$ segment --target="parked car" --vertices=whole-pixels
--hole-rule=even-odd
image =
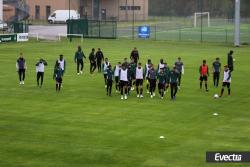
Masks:
[[[8,29],[8,27],[7,23],[6,23],[1,20],[0,21],[0,30],[4,30],[4,31]]]
[[[69,18],[70,16],[70,19],[78,19],[80,18],[80,14],[75,10],[57,10],[53,12],[48,18],[48,22],[52,24],[53,23],[66,23],[66,22]]]

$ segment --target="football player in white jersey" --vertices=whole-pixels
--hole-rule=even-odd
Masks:
[[[64,75],[66,70],[66,60],[65,60],[63,55],[62,54],[58,57],[60,58],[56,61],[54,68],[58,68],[57,67],[58,62],[60,67],[62,71],[62,73],[61,77],[62,79]],[[60,87],[62,88],[63,86],[61,82],[60,86],[61,85]]]
[[[36,64],[36,68],[37,78],[37,86],[38,86],[42,87],[43,83],[44,75],[44,67],[48,65],[46,61],[45,60],[41,58]],[[39,82],[41,78],[41,82],[39,84]]]
[[[224,67],[224,71],[223,82],[221,92],[220,97],[222,97],[224,92],[224,88],[227,87],[228,91],[228,95],[232,94],[231,93],[231,87],[230,89],[231,81],[231,71],[229,69],[228,65],[225,65]]]
[[[115,66],[113,72],[114,70],[114,74],[116,86],[116,92],[117,94],[120,90],[119,81],[119,72],[121,68],[121,62],[117,62],[119,63]]]
[[[165,67],[164,60],[162,59],[160,59],[160,63],[158,65],[157,73],[159,73],[161,68],[164,68]]]
[[[150,58],[149,60],[148,58],[148,60],[145,66],[145,74],[147,85],[146,84],[147,92],[148,94],[149,92],[149,85],[150,81],[148,75],[150,73],[148,73],[151,68],[152,63]]]
[[[110,64],[107,57],[106,59],[105,57],[105,60],[102,65],[102,69],[104,77],[105,87],[106,89],[107,85],[107,73],[108,67]]]
[[[121,92],[121,97],[122,101],[123,99],[127,100],[128,96],[127,97],[128,93],[128,86],[129,78],[128,80],[129,76],[128,77],[129,73],[127,67],[126,69],[126,65],[127,64],[123,63],[121,69],[119,73],[120,88]]]
[[[59,64],[61,69],[62,69],[63,73],[62,75],[64,75],[64,74],[66,70],[66,62],[63,56],[64,55],[60,55],[59,59],[56,61],[55,68],[58,61]]]
[[[144,73],[142,66],[141,62],[140,64],[139,62],[138,65],[136,68],[136,75],[135,73],[136,81],[136,85],[137,97],[139,98],[143,98],[143,81],[145,76]]]

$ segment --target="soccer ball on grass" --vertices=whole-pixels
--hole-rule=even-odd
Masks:
[[[214,99],[218,99],[219,97],[218,93],[217,95],[216,93],[214,96]]]

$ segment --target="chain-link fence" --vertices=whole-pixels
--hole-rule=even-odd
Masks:
[[[95,1],[97,2],[84,0],[68,0],[72,3],[67,3],[63,5],[65,10],[71,9],[79,12],[82,19],[97,20],[97,22],[89,22],[87,33],[82,33],[81,26],[75,33],[85,34],[84,37],[102,37],[104,36],[131,39],[139,39],[139,26],[148,26],[150,29],[150,36],[149,40],[194,41],[233,43],[235,31],[234,19],[235,13],[235,0],[148,0],[148,5],[146,0],[121,0],[114,6],[113,1],[109,0],[103,1]],[[47,17],[59,6],[52,3],[49,5],[43,4],[40,2],[29,1],[29,23],[43,25],[47,24]],[[250,0],[240,0],[241,4],[241,43],[250,43]],[[13,7],[12,12],[15,15],[22,12],[24,8],[21,8],[18,0],[4,0],[5,3]],[[27,11],[23,14],[22,18],[26,18]],[[104,14],[108,16],[114,15],[116,17],[104,17]],[[117,32],[115,28],[111,28],[117,26]],[[95,8],[95,12],[91,11]],[[92,4],[99,4],[97,6]],[[51,26],[55,26],[53,23]]]
[[[82,34],[84,38],[109,38],[113,39],[117,38],[117,22],[115,21],[108,21],[94,20],[80,19],[78,20],[68,20],[67,23],[67,34]]]
[[[232,43],[234,39],[234,24],[232,20],[214,19],[210,21],[210,27],[204,26],[202,30],[200,26],[194,27],[192,22],[187,20],[179,19],[181,18],[176,18],[176,20],[147,22],[136,23],[134,27],[128,23],[119,23],[118,28],[118,38],[129,38],[134,39],[138,38],[138,27],[141,25],[146,25],[150,27],[150,39],[155,40],[164,40],[185,41],[194,41],[215,42],[219,42]],[[241,43],[250,43],[250,19],[245,19],[241,21]],[[220,24],[215,25],[216,22],[222,23],[223,21],[225,24],[218,25]],[[177,19],[184,22],[176,22]],[[134,33],[132,32],[134,28]]]
[[[138,39],[138,26],[146,26],[150,27],[150,38],[148,39],[155,40],[190,41],[218,42],[233,43],[234,39],[234,26],[235,0],[187,0],[151,0],[149,3],[149,19],[146,21],[137,21],[137,14],[131,22],[120,22],[118,25],[118,38],[125,38]],[[241,0],[241,43],[250,43],[250,1],[245,0]]]

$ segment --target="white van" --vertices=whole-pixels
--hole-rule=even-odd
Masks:
[[[67,23],[65,22],[69,19],[69,15],[70,15],[70,19],[79,19],[80,17],[79,13],[75,10],[57,10],[53,12],[48,18],[48,22],[51,23]]]
[[[7,23],[6,23],[1,20],[0,21],[0,30],[3,31],[7,30],[8,28],[8,27]]]

